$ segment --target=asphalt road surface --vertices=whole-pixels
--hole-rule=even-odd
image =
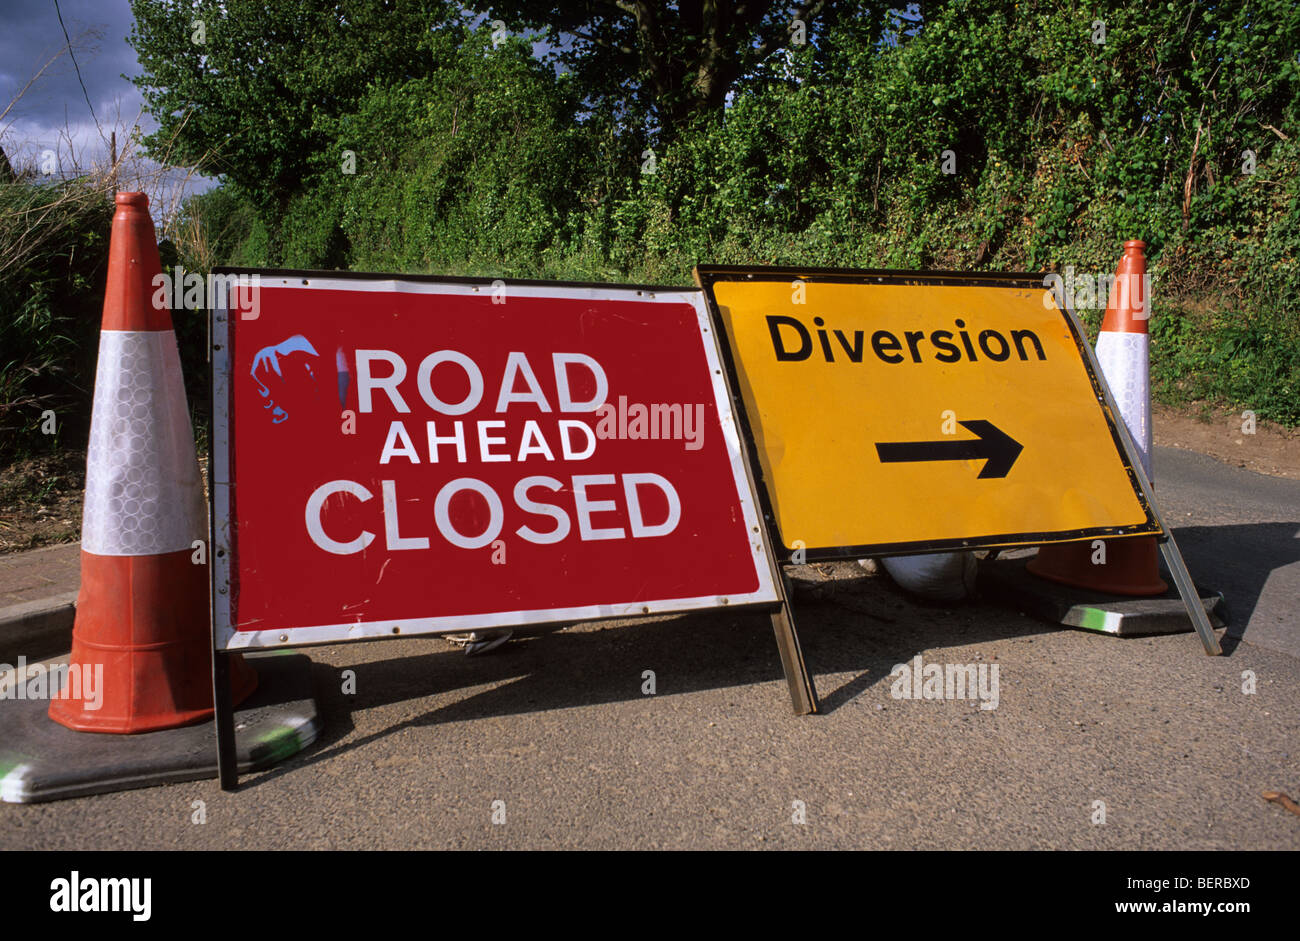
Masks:
[[[983,601],[938,608],[912,603],[884,577],[841,577],[795,599],[800,634],[823,701],[824,715],[793,717],[767,616],[737,612],[591,624],[510,644],[490,656],[469,659],[439,639],[411,639],[310,649],[325,732],[309,751],[244,781],[233,795],[206,781],[37,805],[0,805],[0,847],[61,849],[190,848],[625,848],[1300,849],[1300,818],[1259,796],[1275,789],[1300,797],[1300,482],[1259,476],[1185,451],[1156,450],[1157,494],[1198,581],[1223,590],[1230,606],[1224,657],[1206,657],[1194,633],[1127,640],[1052,626]],[[890,668],[918,655],[927,663],[998,665],[999,703],[892,698]],[[357,695],[342,695],[340,672],[355,669]],[[656,695],[642,694],[646,670],[655,671]],[[192,823],[195,800],[205,801],[206,823]],[[1243,671],[1255,676],[1255,693],[1243,692]]]

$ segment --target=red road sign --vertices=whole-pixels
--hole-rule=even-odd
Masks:
[[[262,272],[214,316],[214,494],[217,644],[220,649],[270,647],[778,601],[754,502],[746,476],[715,342],[700,293],[687,290],[294,273]]]

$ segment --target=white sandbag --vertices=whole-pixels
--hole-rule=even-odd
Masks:
[[[973,552],[959,552],[926,554],[909,556],[887,557],[880,560],[889,574],[902,588],[924,599],[936,601],[954,601],[963,599],[973,594],[976,580],[977,565]]]

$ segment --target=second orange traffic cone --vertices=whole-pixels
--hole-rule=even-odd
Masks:
[[[133,733],[173,728],[211,717],[213,710],[206,510],[170,311],[152,304],[153,282],[161,267],[146,195],[120,192],[116,197],[88,453],[81,554],[82,578],[73,631],[70,675],[102,674],[102,687],[92,699],[73,684],[49,705],[50,718],[78,731]],[[231,657],[235,703],[247,697],[257,685],[256,673],[238,657]]]
[[[1126,241],[1096,346],[1097,359],[1141,460],[1141,471],[1152,481],[1150,454],[1152,443],[1149,377],[1149,335],[1150,299],[1148,295],[1143,241]],[[1063,584],[1121,595],[1146,596],[1163,594],[1168,587],[1159,574],[1157,545],[1153,536],[1105,540],[1100,554],[1090,542],[1044,545],[1026,567],[1034,575]]]

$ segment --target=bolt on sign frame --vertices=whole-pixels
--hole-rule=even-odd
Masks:
[[[808,560],[1004,547],[1146,535],[1155,537],[1207,653],[1220,649],[1171,533],[1163,523],[1134,446],[1074,310],[1060,308],[1040,275],[764,267],[697,266],[694,271],[723,344],[723,355],[771,539],[787,560],[797,553]]]
[[[789,613],[784,577],[767,537],[722,366],[721,348],[698,290],[691,288],[225,268],[216,270],[211,327],[213,436],[211,445],[212,619],[219,769],[223,788],[236,784],[228,655],[237,651],[736,607],[770,611],[796,713],[815,712],[816,699]]]

